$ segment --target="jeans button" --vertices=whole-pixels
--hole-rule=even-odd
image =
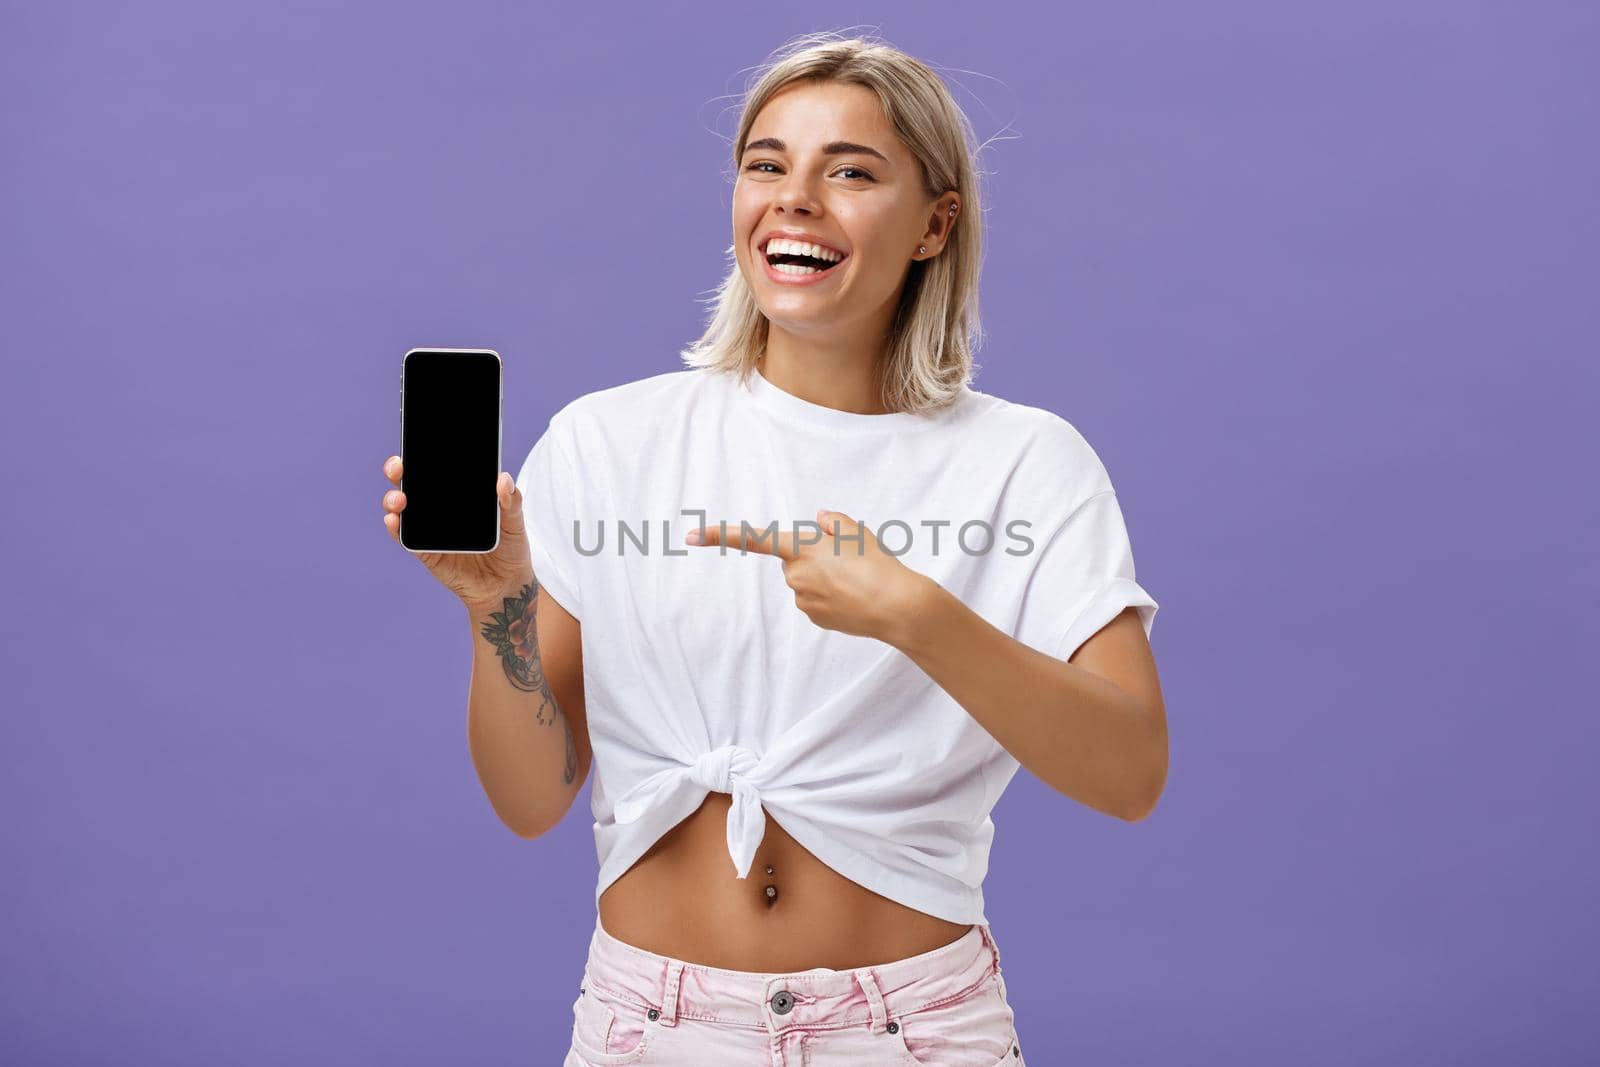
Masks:
[[[653,1007],[648,1009],[647,1016],[650,1021],[655,1021],[659,1019],[660,1011]]]
[[[771,1007],[777,1014],[786,1014],[791,1011],[794,1004],[794,998],[791,992],[787,990],[779,990],[770,1000]]]
[[[887,1022],[886,1031],[892,1034],[897,1033],[900,1028],[898,1022],[894,1021]]]

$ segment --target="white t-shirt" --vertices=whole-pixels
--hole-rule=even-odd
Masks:
[[[582,626],[583,674],[593,765],[591,804],[599,865],[596,899],[663,834],[698,808],[710,789],[732,794],[727,843],[737,877],[747,877],[769,816],[831,869],[879,894],[953,923],[985,923],[982,887],[994,830],[989,814],[1020,764],[906,655],[882,641],[820,628],[797,607],[778,557],[731,548],[685,545],[686,530],[722,521],[814,536],[818,509],[838,510],[863,523],[907,566],[936,580],[987,621],[1031,647],[1064,659],[1126,607],[1136,606],[1148,636],[1158,605],[1139,585],[1119,504],[1106,470],[1086,440],[1059,415],[969,389],[936,416],[850,413],[807,402],[753,373],[745,384],[726,372],[686,368],[580,396],[554,415],[519,472],[536,579]]]

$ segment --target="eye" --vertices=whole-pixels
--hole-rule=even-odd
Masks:
[[[777,173],[777,166],[770,161],[757,161],[746,166],[744,171],[754,171],[762,173]],[[869,173],[858,167],[848,166],[840,168],[837,173],[842,174],[848,171],[861,176],[850,180],[871,182],[876,180]],[[771,170],[760,170],[766,167],[775,168]]]

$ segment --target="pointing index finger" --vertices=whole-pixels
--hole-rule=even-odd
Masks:
[[[686,542],[693,545],[737,547],[740,551],[769,555],[788,560],[798,558],[793,536],[779,531],[776,519],[760,529],[753,526],[746,520],[740,520],[736,529],[726,519],[690,532],[686,535]]]

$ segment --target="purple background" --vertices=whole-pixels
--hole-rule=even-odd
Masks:
[[[398,449],[399,358],[412,345],[494,346],[507,358],[505,466],[514,472],[551,412],[578,394],[674,368],[722,271],[730,226],[727,148],[743,73],[795,32],[863,25],[953,75],[989,149],[982,390],[1057,410],[1095,444],[1119,486],[1143,582],[1163,605],[1154,636],[1171,718],[1172,773],[1160,808],[1139,825],[1098,815],[1021,772],[1000,805],[987,895],[1027,1056],[1034,1065],[1592,1063],[1597,985],[1594,611],[1600,596],[1590,414],[1596,379],[1596,13],[1588,3],[1128,4],[582,6],[555,19],[528,4],[6,5],[0,31],[6,558],[0,794],[0,1060],[9,1063],[556,1063],[564,1051],[594,907],[588,788],[557,831],[522,842],[496,821],[471,767],[464,730],[471,634],[463,610],[382,528],[380,462]]]

